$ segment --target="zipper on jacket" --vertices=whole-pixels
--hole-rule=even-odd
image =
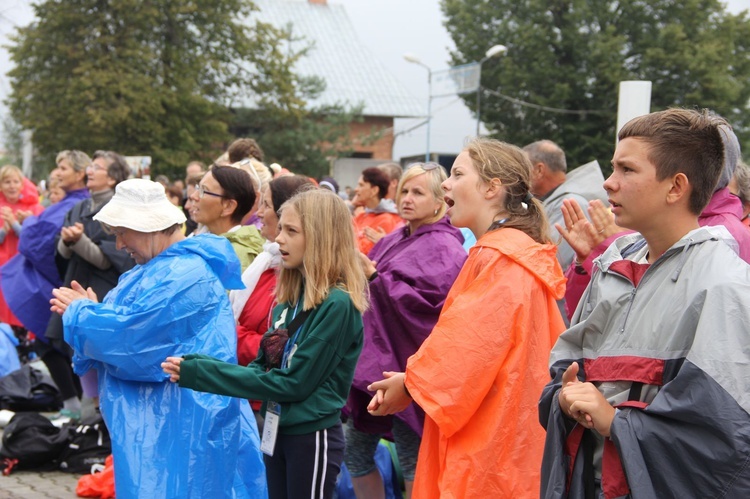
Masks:
[[[624,333],[628,318],[631,311],[635,296],[637,291],[637,287],[634,287],[630,293],[630,297],[627,310],[626,311],[622,326],[620,330],[620,334]]]
[[[637,290],[647,279],[654,271],[652,270],[665,262],[668,256],[665,252],[657,261],[650,265],[643,275],[637,286],[633,285],[630,295],[628,306],[619,333],[623,335],[632,308]],[[687,259],[687,250],[695,245],[694,241],[691,237],[680,251],[680,255],[677,263],[677,267],[672,277],[673,282],[676,282]],[[633,284],[628,278],[616,272],[612,272],[612,274],[618,275]],[[669,253],[671,255],[677,252],[677,249]]]

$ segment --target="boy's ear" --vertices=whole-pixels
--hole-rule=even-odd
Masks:
[[[673,204],[683,201],[681,202],[689,203],[689,198],[692,191],[692,186],[684,173],[680,172],[675,175],[672,179],[672,183],[670,189],[667,194],[667,204]]]

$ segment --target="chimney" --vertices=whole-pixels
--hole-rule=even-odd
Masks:
[[[308,0],[308,3],[312,4],[321,5],[327,5],[327,0]]]

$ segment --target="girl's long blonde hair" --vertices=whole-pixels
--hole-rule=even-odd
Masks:
[[[355,242],[355,236],[350,213],[343,200],[333,193],[325,189],[312,189],[295,195],[281,206],[280,212],[292,206],[299,215],[305,240],[305,249],[303,257],[304,275],[296,269],[281,268],[276,287],[276,296],[279,303],[294,303],[298,301],[301,291],[304,285],[304,297],[303,310],[309,310],[321,304],[327,297],[331,288],[336,287],[348,293],[354,305],[360,312],[364,312],[368,305],[368,286]]]

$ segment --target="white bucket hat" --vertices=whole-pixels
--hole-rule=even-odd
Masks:
[[[124,180],[116,186],[115,193],[111,200],[95,215],[93,219],[112,227],[122,227],[145,233],[156,232],[186,221],[183,212],[169,201],[162,184],[143,179],[136,179]]]

